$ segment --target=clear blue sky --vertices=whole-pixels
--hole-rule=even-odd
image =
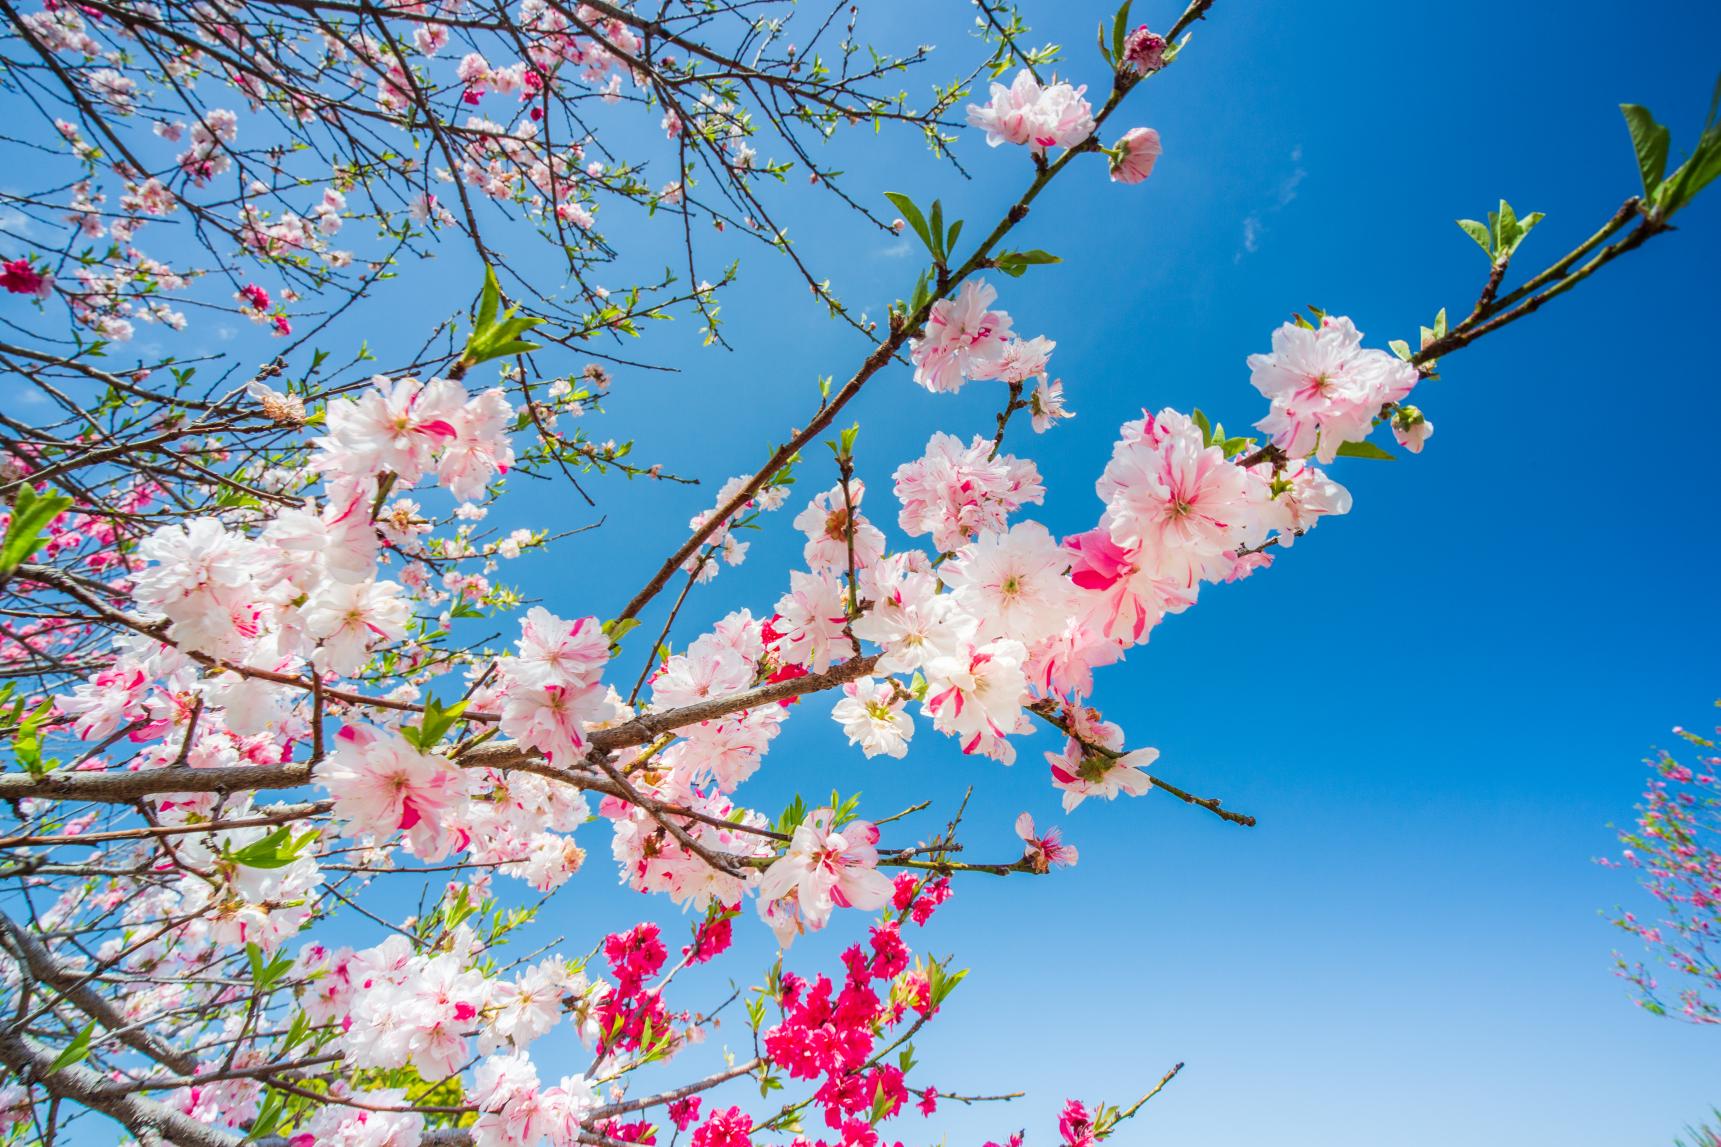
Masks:
[[[875,816],[931,795],[946,809],[972,783],[971,852],[1009,859],[1016,811],[1064,826],[1083,863],[1051,880],[967,881],[928,939],[975,970],[918,1046],[926,1081],[946,1090],[1030,1089],[1017,1105],[942,1112],[923,1138],[973,1144],[1025,1125],[1045,1145],[1064,1096],[1130,1101],[1179,1059],[1189,1067],[1120,1142],[1424,1147],[1542,1142],[1582,1147],[1664,1143],[1721,1100],[1721,1035],[1639,1014],[1610,972],[1614,936],[1597,911],[1634,896],[1630,880],[1591,865],[1632,810],[1645,751],[1675,723],[1703,723],[1721,692],[1717,467],[1702,441],[1721,418],[1712,333],[1721,305],[1721,189],[1680,225],[1536,317],[1455,357],[1417,399],[1439,429],[1422,458],[1342,465],[1356,511],[1322,526],[1263,577],[1210,591],[1103,678],[1099,701],[1175,782],[1261,818],[1242,830],[1158,795],[1060,814],[1034,740],[1013,769],[963,758],[922,724],[911,763],[868,762],[846,749],[823,711],[804,705],[742,799],[772,810],[792,791],[858,790]],[[1521,256],[1538,267],[1590,233],[1637,185],[1618,102],[1645,102],[1689,144],[1715,83],[1721,10],[1705,3],[1220,3],[1182,60],[1134,96],[1123,120],[1159,128],[1166,155],[1145,187],[1109,187],[1098,161],[1045,196],[1023,234],[1067,261],[999,286],[1020,330],[1050,335],[1077,421],[1011,448],[1036,458],[1052,492],[1041,516],[1059,533],[1091,526],[1099,507],[1091,488],[1119,424],[1148,407],[1199,405],[1235,426],[1260,414],[1244,363],[1292,309],[1311,303],[1352,316],[1377,346],[1475,298],[1486,262],[1451,220],[1482,216],[1499,197],[1548,216]],[[611,416],[594,433],[638,438],[636,457],[700,474],[704,488],[596,482],[606,526],[509,571],[557,612],[611,614],[680,536],[680,524],[812,407],[820,374],[846,376],[863,352],[855,335],[820,317],[778,263],[757,252],[723,309],[736,353],[697,349],[686,321],[639,348],[683,373],[618,372]],[[845,156],[853,192],[938,194],[979,227],[1026,179],[1025,155],[962,142],[967,183],[907,143],[863,141]],[[989,423],[998,395],[984,386],[931,397],[893,368],[856,401],[863,474],[886,503],[889,473],[937,428],[967,435]],[[905,249],[824,209],[790,216],[795,237],[845,298],[881,309],[913,281]],[[694,595],[685,615],[695,627],[740,604],[768,610],[800,545],[783,513],[757,538],[750,563]],[[607,829],[588,829],[593,866],[553,901],[551,926],[584,942],[641,905],[608,885]],[[862,32],[972,54],[962,6],[884,5]],[[402,313],[445,313],[470,297],[465,263],[451,256],[389,288]],[[1035,30],[1071,46],[1065,73],[1102,85],[1090,5],[1067,4]],[[502,522],[571,528],[597,515],[521,484]],[[858,919],[830,941],[801,943],[791,959],[804,970],[860,932]],[[767,958],[764,929],[748,924],[733,975]],[[1174,9],[1147,3],[1136,14],[1163,28]],[[828,484],[815,454],[801,497]]]

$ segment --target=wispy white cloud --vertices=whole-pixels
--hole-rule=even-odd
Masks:
[[[1264,208],[1253,210],[1246,215],[1242,223],[1242,244],[1234,257],[1234,262],[1240,263],[1245,256],[1258,250],[1263,236],[1268,229],[1266,219],[1281,211],[1296,199],[1300,185],[1306,177],[1307,171],[1302,165],[1303,151],[1300,144],[1292,149],[1289,158],[1291,169],[1279,182],[1272,202]]]
[[[13,207],[0,208],[0,230],[9,234],[22,236],[30,233],[33,221],[27,216]]]

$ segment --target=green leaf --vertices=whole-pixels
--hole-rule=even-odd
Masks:
[[[1130,0],[1126,0],[1116,13],[1113,21],[1111,41],[1111,58],[1114,65],[1121,66],[1123,62],[1125,45],[1127,41],[1127,28],[1131,4]]]
[[[926,271],[922,270],[918,278],[908,306],[908,312],[912,314],[917,313],[930,302],[929,278]]]
[[[47,1074],[52,1075],[80,1062],[89,1055],[95,1025],[93,1021],[85,1026],[57,1056],[49,1067]]]
[[[904,219],[920,238],[930,253],[936,254],[936,249],[924,215],[907,195],[886,191],[885,196],[898,210]]]
[[[40,495],[26,482],[19,485],[8,526],[0,546],[0,579],[8,577],[46,541],[40,536],[52,521],[73,504],[73,498],[52,491]]]
[[[932,204],[928,225],[934,244],[933,254],[937,263],[941,265],[946,262],[946,252],[944,246],[944,236],[943,217],[941,201],[935,199]]]
[[[1626,120],[1638,162],[1645,198],[1651,199],[1663,180],[1670,144],[1670,132],[1664,125],[1658,124],[1648,110],[1640,105],[1622,104],[1620,108]]]
[[[1514,245],[1514,250],[1530,233],[1533,229],[1545,217],[1543,212],[1533,212],[1519,220],[1519,232],[1517,241]]]
[[[42,727],[54,712],[54,702],[50,699],[44,701],[27,717],[22,720],[14,737],[12,747],[15,759],[29,773],[39,776],[49,771],[58,764],[58,760],[44,760],[42,753],[43,742]]]
[[[910,694],[917,701],[923,702],[929,690],[929,685],[925,677],[920,671],[916,670],[910,682],[909,689]]]
[[[270,1137],[281,1125],[286,1106],[284,1094],[272,1089],[266,1089],[265,1098],[257,1114],[253,1118],[245,1139],[249,1140]]]
[[[1674,173],[1664,184],[1662,206],[1668,215],[1688,204],[1696,194],[1721,174],[1721,131],[1712,131],[1705,134],[1697,149]]]
[[[310,1031],[310,1022],[306,1012],[299,1011],[294,1013],[294,1018],[284,1039],[282,1051],[289,1051],[305,1039]]]
[[[403,726],[399,732],[422,752],[431,752],[459,719],[469,702],[463,700],[445,708],[434,696],[428,696],[425,701],[424,714],[418,726]]]
[[[492,267],[486,266],[485,282],[481,292],[478,312],[475,324],[476,328],[486,328],[492,324],[499,309],[501,295],[498,281]]]
[[[895,1101],[882,1082],[876,1085],[871,1108],[868,1119],[869,1125],[875,1125],[890,1112],[895,1103]]]
[[[1348,442],[1341,445],[1336,452],[1338,456],[1392,461],[1397,459],[1395,455],[1378,446],[1366,441]]]
[[[1663,184],[1659,191],[1658,207],[1666,215],[1670,215],[1690,202],[1695,195],[1721,174],[1721,128],[1716,124],[1717,113],[1721,108],[1721,79],[1718,79],[1703,131],[1693,152]]]
[[[1210,445],[1213,437],[1211,423],[1203,411],[1199,408],[1195,408],[1192,413],[1191,420],[1202,432],[1204,445]]]
[[[609,639],[609,646],[612,657],[619,655],[623,638],[641,623],[635,618],[619,618],[606,621],[602,623],[601,630]]]
[[[1508,254],[1515,246],[1520,236],[1519,224],[1514,210],[1506,200],[1500,199],[1498,212],[1490,213],[1490,221],[1493,232],[1495,256],[1498,259]]]
[[[293,958],[282,953],[265,963],[262,957],[262,950],[254,943],[248,943],[246,951],[253,975],[254,984],[259,990],[266,991],[280,981],[292,967],[294,962]]]
[[[797,793],[780,815],[774,827],[775,831],[785,834],[791,833],[805,820],[808,811],[804,799]]]
[[[1492,244],[1492,257],[1495,262],[1510,259],[1530,232],[1544,217],[1540,212],[1532,213],[1520,219],[1510,204],[1502,198],[1499,204],[1499,210],[1489,215]],[[1464,220],[1459,225],[1464,226]]]
[[[1019,277],[1024,273],[1028,266],[1060,263],[1062,258],[1039,249],[1027,251],[1001,253],[994,261],[998,269],[1014,277]]]
[[[531,343],[519,337],[531,329],[543,323],[543,319],[516,316],[516,308],[510,307],[497,318],[501,295],[493,269],[487,266],[485,284],[481,292],[479,306],[474,326],[460,360],[468,367],[496,358],[525,353],[538,349],[541,344]]]
[[[1493,251],[1490,232],[1487,226],[1476,220],[1462,219],[1456,221],[1458,226],[1473,239],[1488,257],[1493,259]]]
[[[231,857],[236,863],[252,868],[271,869],[284,867],[296,861],[306,846],[317,837],[318,831],[313,829],[295,838],[290,826],[282,826],[266,836],[232,852]]]

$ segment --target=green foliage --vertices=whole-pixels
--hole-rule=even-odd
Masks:
[[[1685,1134],[1691,1137],[1689,1143],[1682,1137],[1675,1140],[1675,1147],[1717,1147],[1721,1140],[1721,1108],[1712,1108],[1711,1114],[1714,1120],[1713,1124],[1700,1124],[1696,1126],[1687,1127]]]
[[[253,975],[253,982],[259,992],[266,992],[280,982],[293,967],[294,961],[292,957],[284,953],[277,953],[272,960],[265,961],[261,949],[254,943],[248,943],[246,949],[247,958]]]
[[[1666,170],[1671,148],[1671,133],[1666,126],[1657,122],[1646,107],[1630,104],[1621,105],[1634,150],[1643,191],[1643,211],[1655,220],[1665,220],[1690,203],[1699,192],[1721,174],[1721,124],[1717,124],[1717,112],[1721,107],[1721,80],[1718,80],[1702,132],[1690,155],[1669,175]]]
[[[53,1075],[84,1060],[90,1053],[92,1038],[95,1025],[93,1021],[80,1030],[52,1062],[46,1074]]]
[[[804,799],[797,793],[778,817],[772,829],[780,834],[791,834],[806,818],[808,811]]]
[[[481,292],[477,316],[460,361],[464,366],[469,367],[495,358],[525,353],[538,349],[540,344],[525,341],[519,336],[545,321],[540,318],[519,317],[512,306],[498,316],[501,298],[500,289],[493,268],[486,267],[485,282]]]
[[[1061,262],[1061,258],[1039,249],[1024,251],[1002,253],[993,261],[999,270],[1013,277],[1021,277],[1031,265],[1053,264]]]
[[[445,707],[433,696],[428,696],[425,702],[423,716],[418,726],[401,726],[400,734],[422,752],[431,752],[460,718],[468,703],[464,700]]]
[[[841,797],[837,791],[833,789],[831,793],[828,807],[832,809],[834,813],[832,824],[833,828],[838,828],[855,819],[857,814],[860,800],[860,793],[846,798]]]
[[[7,578],[21,565],[30,558],[45,541],[42,534],[51,522],[73,504],[73,498],[51,491],[40,495],[27,481],[19,484],[4,538],[0,540],[0,580]]]
[[[1656,123],[1651,113],[1641,105],[1621,104],[1621,111],[1627,123],[1637,160],[1645,199],[1650,199],[1664,179],[1671,138],[1669,129],[1664,125]]]
[[[854,456],[854,446],[860,430],[860,426],[858,422],[850,427],[839,432],[838,438],[826,442],[838,461],[852,460]]]
[[[888,191],[885,196],[902,214],[903,219],[921,240],[932,256],[935,266],[946,267],[964,223],[959,219],[945,229],[941,201],[933,200],[928,218],[907,195]]]
[[[614,618],[602,623],[601,630],[609,639],[609,650],[612,658],[620,654],[622,639],[640,624],[637,618]]]
[[[1114,70],[1121,67],[1124,61],[1125,48],[1128,37],[1129,16],[1132,0],[1126,0],[1114,15],[1109,32],[1105,24],[1101,23],[1098,28],[1098,45],[1102,56]]]
[[[1392,461],[1396,460],[1396,455],[1368,441],[1344,442],[1335,453],[1341,457],[1348,457]]]
[[[1226,458],[1234,458],[1252,449],[1256,443],[1253,438],[1241,436],[1227,436],[1223,424],[1212,424],[1206,414],[1200,408],[1194,408],[1191,420],[1203,434],[1204,446],[1220,446]]]
[[[54,702],[50,699],[40,703],[36,709],[18,723],[12,746],[15,759],[28,773],[39,776],[51,771],[59,763],[57,759],[44,757],[42,752],[43,744],[42,728],[54,712]]]
[[[1469,235],[1495,264],[1510,259],[1527,236],[1544,217],[1542,212],[1534,212],[1520,219],[1507,201],[1501,198],[1498,210],[1489,213],[1486,226],[1476,220],[1460,219],[1456,224]]]
[[[277,1130],[281,1128],[287,1109],[285,1093],[266,1088],[264,1100],[257,1113],[253,1118],[245,1138],[247,1141],[273,1136]]]
[[[315,828],[295,837],[289,826],[282,826],[264,837],[233,851],[230,855],[234,862],[251,868],[270,869],[285,867],[300,858],[305,848],[319,835]]]
[[[926,964],[926,976],[929,988],[930,1008],[937,1010],[969,972],[965,969],[951,972],[940,962],[935,959],[929,959]]]

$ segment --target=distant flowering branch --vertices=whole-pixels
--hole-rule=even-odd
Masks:
[[[1721,1024],[1721,886],[1721,759],[1715,740],[1678,727],[1674,731],[1691,747],[1684,760],[1666,749],[1647,762],[1654,770],[1633,826],[1618,833],[1623,849],[1619,861],[1602,860],[1603,866],[1629,869],[1656,902],[1652,920],[1622,909],[1612,918],[1615,926],[1639,939],[1655,956],[1649,965],[1616,954],[1617,973],[1635,987],[1638,1005],[1656,1015],[1670,1015],[1697,1024]]]

